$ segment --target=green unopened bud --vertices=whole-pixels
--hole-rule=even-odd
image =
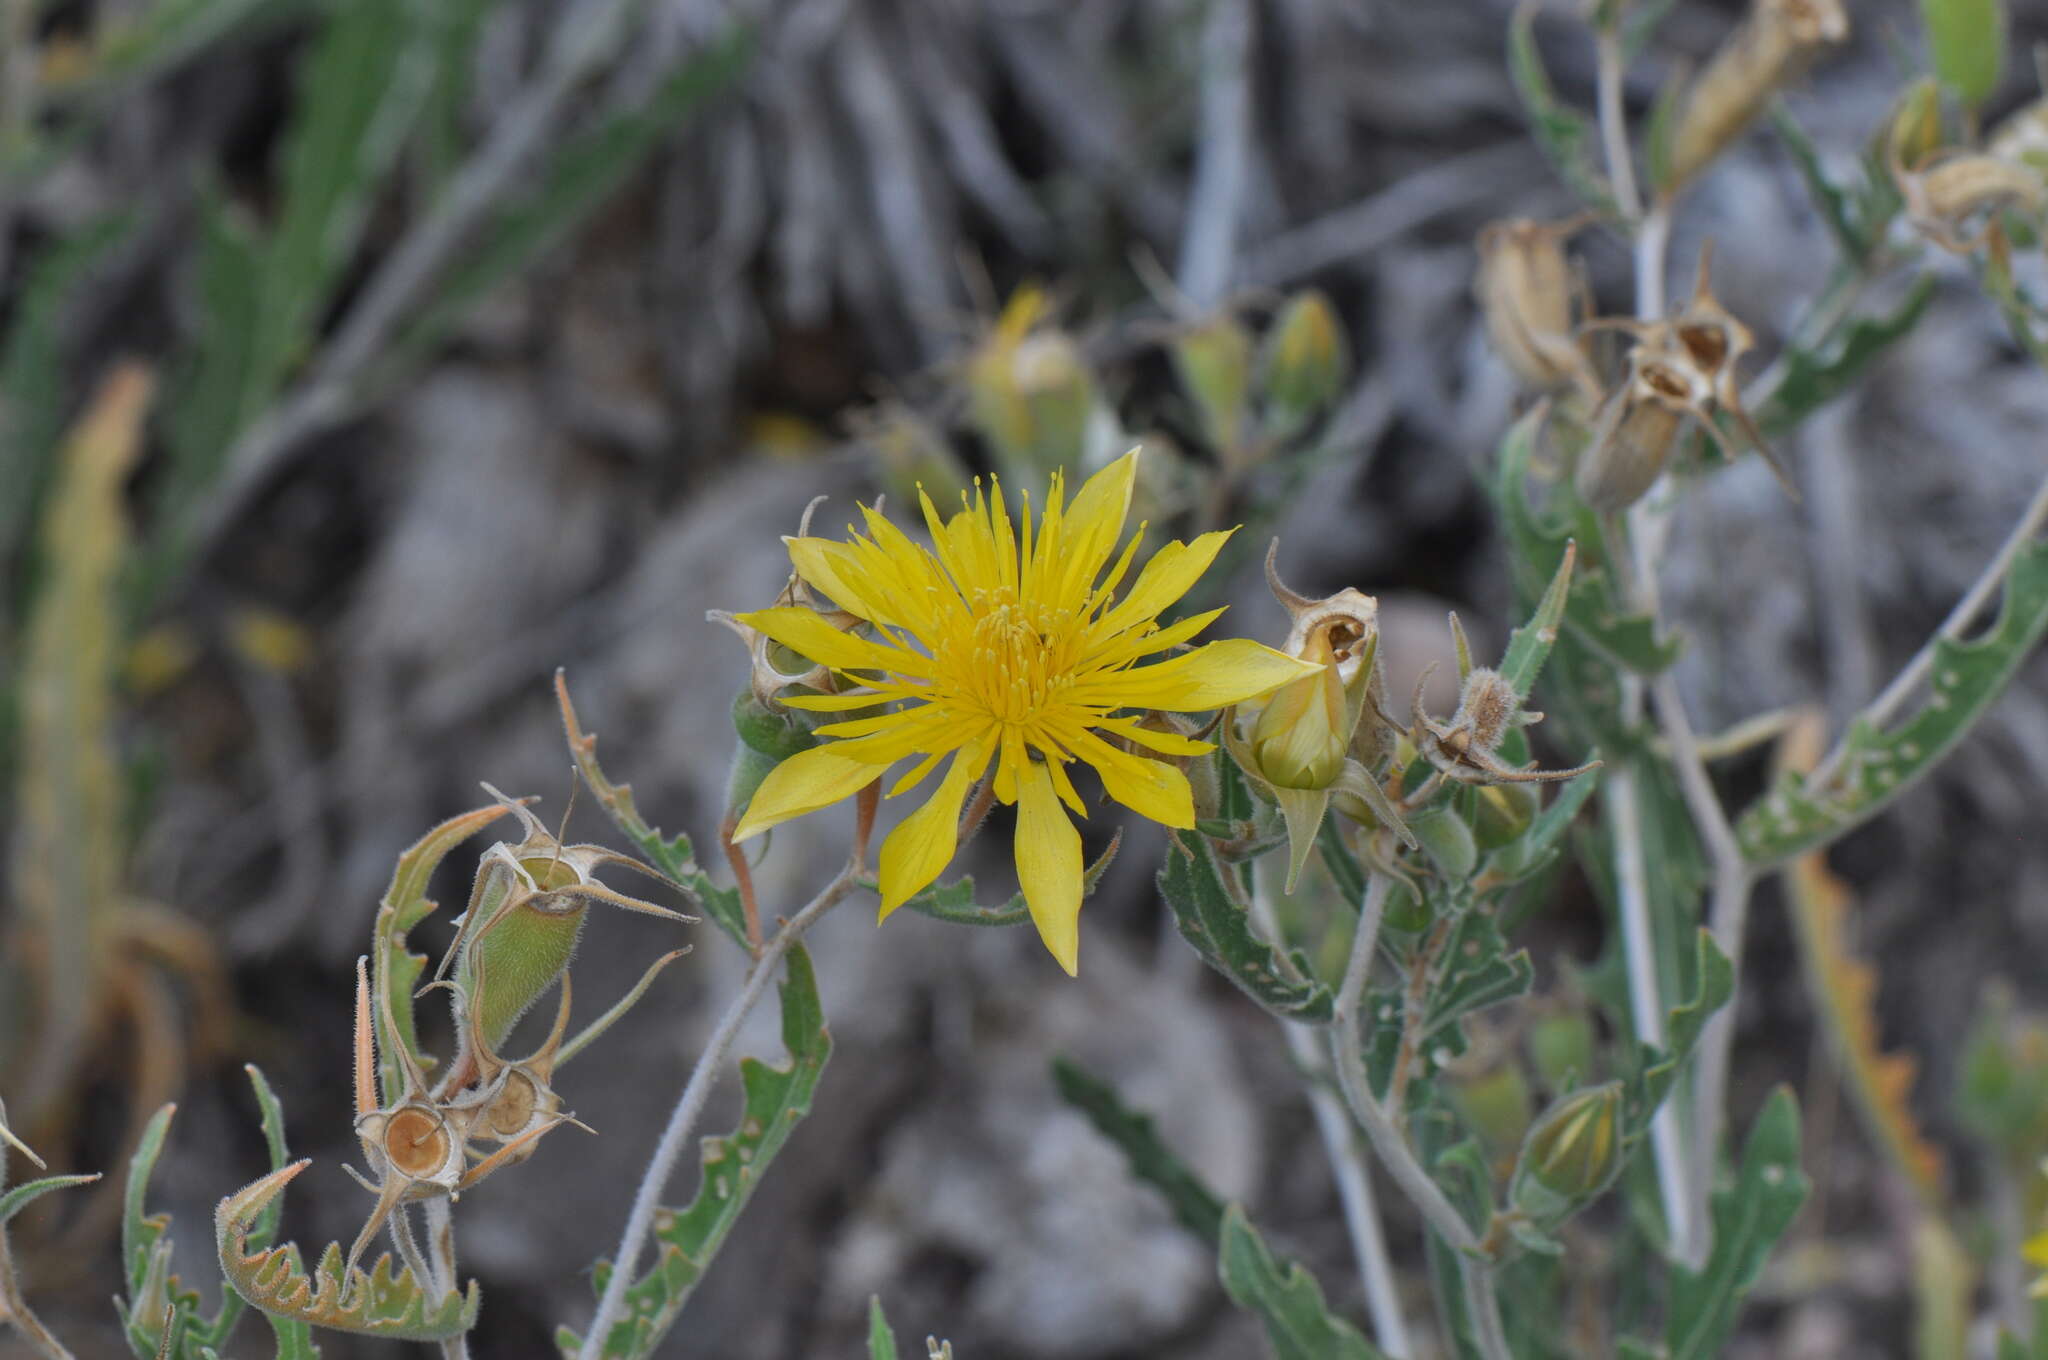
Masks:
[[[1620,1119],[1623,1087],[1616,1081],[1600,1086],[1578,1090],[1556,1101],[1532,1127],[1524,1141],[1515,1176],[1513,1195],[1516,1206],[1540,1221],[1554,1219],[1586,1203],[1609,1185],[1621,1165]]]
[[[1346,698],[1332,647],[1325,633],[1312,634],[1299,656],[1323,667],[1318,673],[1288,683],[1270,697],[1257,718],[1250,743],[1257,772],[1276,787],[1317,791],[1331,786],[1341,772],[1350,737]]]
[[[1018,290],[991,333],[966,363],[971,422],[991,447],[1004,473],[1031,483],[1055,469],[1086,467],[1090,430],[1099,414],[1106,416],[1078,346],[1061,331],[1037,328],[1049,307],[1041,291],[1028,287]]]
[[[736,732],[745,745],[779,762],[815,745],[817,740],[807,716],[777,704],[762,703],[749,689],[742,689],[735,698],[731,711]]]
[[[1544,1014],[1536,1018],[1527,1030],[1527,1044],[1531,1062],[1548,1090],[1559,1090],[1583,1078],[1591,1071],[1595,1036],[1592,1022],[1584,1011],[1572,1009]]]
[[[1923,78],[1910,85],[1900,99],[1886,127],[1880,159],[1880,164],[1895,164],[1908,168],[1919,166],[1944,144],[1939,86],[1932,78]]]
[[[1498,849],[1517,840],[1530,826],[1541,806],[1541,795],[1533,785],[1520,783],[1481,786],[1476,791],[1477,815],[1473,823],[1475,839],[1482,850]]]
[[[1451,1094],[1461,1114],[1482,1139],[1490,1157],[1504,1159],[1517,1147],[1527,1131],[1533,1112],[1533,1098],[1526,1079],[1517,1064],[1509,1062],[1477,1075],[1450,1079]]]
[[[1265,421],[1269,435],[1284,440],[1298,435],[1337,397],[1347,378],[1350,366],[1348,348],[1334,309],[1326,296],[1318,290],[1305,290],[1290,297],[1273,322],[1265,338],[1260,365]]]
[[[1204,436],[1216,450],[1227,456],[1238,450],[1244,436],[1244,419],[1248,402],[1252,352],[1250,337],[1233,317],[1220,315],[1176,335],[1169,352],[1180,383],[1196,405]]]
[[[2003,0],[1921,0],[1920,8],[1927,33],[1930,59],[1937,78],[1955,93],[1966,109],[1978,107],[1993,93],[2002,75],[2005,57],[2007,20]]]

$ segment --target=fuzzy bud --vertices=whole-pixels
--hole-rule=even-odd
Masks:
[[[1849,31],[1849,18],[1840,0],[1754,0],[1748,14],[1680,98],[1672,122],[1672,134],[1664,157],[1661,189],[1673,192],[1704,169],[1766,108],[1779,89],[1798,76],[1820,49],[1846,41]]]
[[[1524,1139],[1511,1193],[1516,1206],[1539,1220],[1554,1219],[1585,1203],[1609,1186],[1621,1162],[1620,1118],[1622,1102],[1622,1084],[1614,1082],[1580,1090],[1559,1099],[1543,1114]]]

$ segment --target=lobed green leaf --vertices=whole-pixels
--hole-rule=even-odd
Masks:
[[[1162,895],[1173,912],[1180,932],[1204,959],[1272,1014],[1287,1020],[1323,1022],[1330,1018],[1335,1000],[1329,988],[1315,978],[1306,956],[1295,950],[1285,963],[1251,928],[1246,910],[1223,880],[1227,871],[1218,861],[1211,840],[1194,830],[1176,831],[1157,880]]]
[[[1735,829],[1749,863],[1761,869],[1832,842],[1880,812],[1945,756],[1998,697],[2048,629],[2048,541],[2036,541],[2021,551],[2010,568],[1998,617],[1986,634],[1969,641],[1935,640],[1930,678],[1931,693],[1914,714],[1883,731],[1862,717],[1853,720],[1845,740],[1846,754],[1833,776],[1822,786],[1790,773],[1739,817]]]
[[[1278,1360],[1384,1360],[1384,1354],[1372,1345],[1350,1323],[1330,1312],[1319,1284],[1298,1261],[1281,1265],[1249,1222],[1241,1206],[1232,1204],[1222,1220],[1218,1270],[1226,1290],[1235,1302],[1258,1313]]]

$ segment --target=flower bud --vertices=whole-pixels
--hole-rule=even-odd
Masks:
[[[1965,108],[1976,109],[1994,92],[2004,71],[2007,18],[2002,0],[1921,0],[1920,8],[1926,31],[1931,65],[1940,82],[1952,90]]]
[[[970,418],[977,431],[988,441],[1005,473],[1035,483],[1051,470],[1086,466],[1090,429],[1101,403],[1077,345],[1061,331],[1035,329],[1048,304],[1037,289],[1025,288],[1014,297],[994,329],[966,363]]]
[[[1578,1090],[1554,1102],[1530,1130],[1523,1143],[1512,1192],[1515,1205],[1538,1220],[1553,1220],[1584,1204],[1607,1187],[1621,1164],[1620,1118],[1623,1092],[1620,1082],[1610,1082],[1600,1086]]]
[[[1333,306],[1321,291],[1310,289],[1292,295],[1275,318],[1265,338],[1260,361],[1260,380],[1268,435],[1282,441],[1299,435],[1336,399],[1347,378],[1350,366],[1348,348]]]
[[[1913,166],[1921,164],[1941,147],[1943,139],[1939,86],[1932,78],[1922,78],[1909,86],[1898,102],[1885,130],[1883,145],[1880,149],[1880,163]]]
[[[1821,48],[1843,42],[1849,34],[1848,16],[1840,0],[1754,0],[1749,12],[1679,99],[1672,120],[1673,131],[1664,155],[1660,189],[1674,192],[1709,164],[1766,108],[1779,89],[1797,76]]]
[[[1473,822],[1474,835],[1480,850],[1493,850],[1512,843],[1528,829],[1541,806],[1541,795],[1532,784],[1493,784],[1478,787],[1477,814]]]
[[[1533,1112],[1533,1099],[1526,1078],[1517,1064],[1508,1061],[1476,1075],[1448,1074],[1450,1093],[1459,1111],[1483,1141],[1490,1156],[1506,1160],[1526,1134]]]
[[[1259,773],[1277,787],[1299,789],[1329,788],[1341,771],[1350,736],[1344,688],[1327,634],[1318,632],[1297,655],[1323,667],[1318,673],[1288,683],[1269,697],[1258,716],[1251,738],[1251,750]]]
[[[1530,1059],[1547,1089],[1559,1090],[1587,1075],[1593,1066],[1594,1030],[1591,1020],[1583,1010],[1574,1008],[1553,1011],[1537,1016],[1527,1030],[1527,1043]]]
[[[1196,406],[1204,439],[1219,453],[1228,456],[1239,450],[1244,440],[1252,355],[1251,339],[1233,316],[1221,314],[1177,333],[1169,351],[1178,380]]]
[[[1478,236],[1479,267],[1474,290],[1494,350],[1526,385],[1538,391],[1578,390],[1589,401],[1598,400],[1599,385],[1589,361],[1576,339],[1574,319],[1575,279],[1562,244],[1581,225],[1577,219],[1561,223],[1546,223],[1524,218],[1491,223]]]

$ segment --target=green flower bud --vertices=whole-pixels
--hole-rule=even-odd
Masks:
[[[1350,362],[1348,348],[1335,312],[1327,297],[1318,290],[1305,290],[1290,297],[1273,322],[1265,338],[1259,367],[1268,434],[1283,441],[1297,435],[1337,398],[1348,377]]]
[[[993,331],[968,361],[966,373],[971,423],[989,443],[1004,473],[1033,482],[1058,468],[1076,469],[1086,465],[1090,430],[1099,415],[1107,416],[1078,347],[1064,332],[1034,329],[1047,304],[1036,289],[1023,289],[1014,298]]]
[[[1214,448],[1227,456],[1239,448],[1244,436],[1244,419],[1248,403],[1252,353],[1251,340],[1241,325],[1229,315],[1221,315],[1177,335],[1170,348],[1171,358],[1180,383],[1196,405],[1204,436]]]
[[[1534,1020],[1527,1033],[1528,1052],[1539,1076],[1549,1090],[1558,1090],[1588,1075],[1593,1068],[1594,1028],[1588,1014],[1575,1009],[1542,1014]]]
[[[1344,689],[1328,637],[1320,632],[1310,637],[1299,655],[1303,660],[1322,665],[1320,672],[1288,683],[1268,698],[1254,725],[1250,744],[1256,771],[1275,787],[1308,790],[1327,789],[1340,775],[1351,735]]]
[[[1932,78],[1923,78],[1910,85],[1900,99],[1886,127],[1879,158],[1881,164],[1895,164],[1908,168],[1917,167],[1944,144],[1939,87]]]
[[[1532,784],[1511,783],[1481,786],[1475,789],[1477,812],[1473,825],[1475,839],[1482,850],[1498,849],[1517,840],[1528,828],[1541,808],[1541,794]]]
[[[1533,1114],[1533,1098],[1525,1076],[1516,1064],[1509,1062],[1475,1076],[1451,1081],[1451,1094],[1461,1114],[1483,1140],[1490,1157],[1505,1158],[1524,1137]]]
[[[1620,1082],[1610,1082],[1601,1086],[1581,1089],[1555,1101],[1526,1135],[1514,1179],[1513,1198],[1516,1206],[1540,1221],[1552,1220],[1583,1205],[1610,1185],[1621,1163],[1620,1118],[1623,1092]]]
[[[747,687],[736,695],[731,711],[736,732],[746,746],[778,762],[816,745],[812,722],[802,712],[771,703],[764,703]]]

